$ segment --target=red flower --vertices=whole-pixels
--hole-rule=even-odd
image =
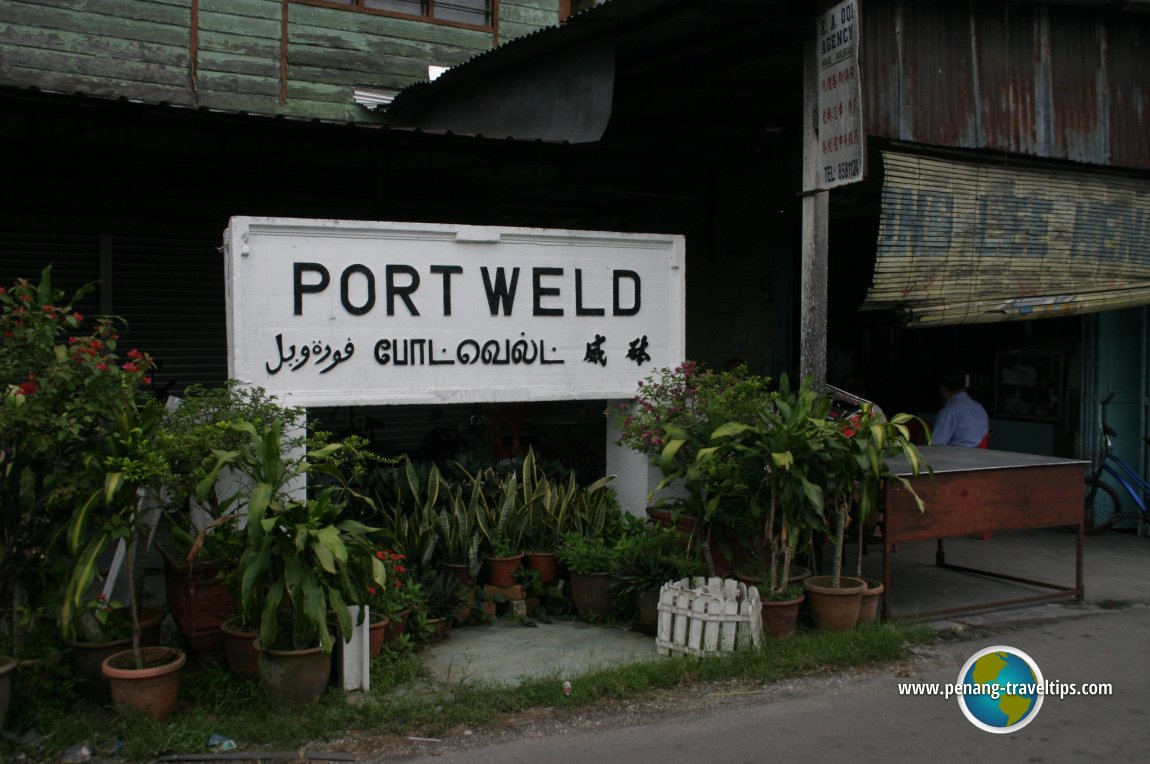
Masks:
[[[382,550],[378,550],[375,554],[376,558],[382,561],[385,557],[385,552]]]
[[[45,304],[42,308],[44,312],[49,314],[54,313],[57,309],[53,305],[49,304]]]
[[[29,396],[35,394],[38,390],[38,388],[34,381],[28,380],[20,384],[18,388],[20,395]]]
[[[69,344],[76,344],[80,341],[78,337],[74,336],[70,337],[69,338]]]
[[[78,312],[74,312],[72,315],[73,319],[78,323],[84,321],[84,316]]]
[[[408,572],[408,570],[405,566],[397,565],[394,569],[397,574],[403,574]]]
[[[152,377],[143,377],[141,381],[143,382],[141,383],[148,385],[152,384]]]
[[[27,303],[33,301],[33,296],[30,294],[21,294],[19,297],[20,300]]]
[[[91,339],[88,343],[89,347],[94,349],[98,349],[103,347],[103,341],[96,339]]]
[[[100,371],[108,371],[109,369],[107,365],[103,363],[99,363],[96,368]]]
[[[143,354],[137,349],[133,349],[127,353],[127,357],[135,359],[139,359],[143,358]]]
[[[377,592],[376,588],[373,586],[369,586],[367,590],[369,595],[370,595],[374,596]]]
[[[4,287],[0,287],[0,296],[4,295],[8,292],[7,291]]]
[[[132,362],[122,364],[122,369],[127,372],[132,373],[139,371],[138,367]]]

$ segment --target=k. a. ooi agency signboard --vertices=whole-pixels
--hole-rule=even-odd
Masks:
[[[426,224],[233,217],[225,234],[230,376],[285,397],[291,404],[316,406],[621,398],[633,396],[637,382],[657,368],[675,365],[685,357],[684,240],[679,236]]]

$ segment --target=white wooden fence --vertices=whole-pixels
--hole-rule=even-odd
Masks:
[[[762,607],[758,590],[732,579],[696,578],[664,584],[660,593],[656,647],[659,655],[684,654],[707,656],[760,645],[762,638]]]

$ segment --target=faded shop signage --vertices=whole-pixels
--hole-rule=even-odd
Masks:
[[[856,0],[845,0],[818,17],[815,56],[818,81],[816,87],[818,112],[817,117],[818,149],[820,160],[816,187],[823,190],[863,180],[865,172],[865,135],[863,130],[861,84],[859,68],[859,25],[858,4]]]
[[[620,398],[632,396],[637,382],[655,369],[680,362],[685,352],[683,238],[678,236],[400,223],[285,219],[233,218],[225,235],[230,376],[308,406]]]

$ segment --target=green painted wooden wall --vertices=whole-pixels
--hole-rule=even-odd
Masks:
[[[426,79],[429,65],[453,66],[501,43],[558,23],[558,0],[500,0],[496,33],[281,0],[199,0],[196,14],[194,0],[4,0],[0,5],[0,85],[238,112],[343,121],[379,121],[381,116],[355,104],[351,89],[356,85],[395,90]]]

